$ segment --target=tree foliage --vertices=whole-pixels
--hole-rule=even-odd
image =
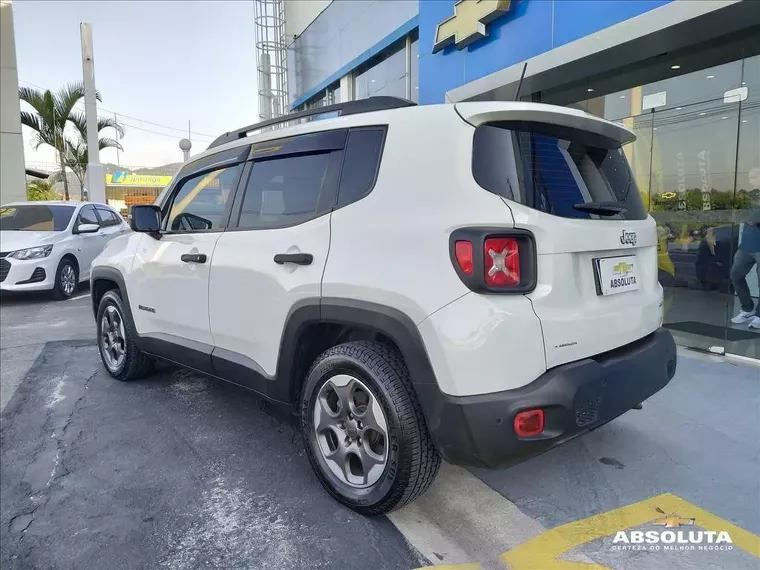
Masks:
[[[53,188],[53,183],[48,180],[34,180],[27,185],[27,200],[32,201],[60,200],[61,196]]]

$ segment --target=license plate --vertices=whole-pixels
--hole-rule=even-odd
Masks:
[[[634,290],[638,290],[640,286],[639,281],[640,278],[636,256],[618,256],[620,257],[602,258],[594,259],[595,271],[597,279],[597,293],[601,295],[609,295],[626,292]]]

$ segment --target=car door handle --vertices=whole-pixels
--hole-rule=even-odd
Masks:
[[[207,258],[206,254],[182,254],[180,259],[184,262],[193,263],[198,263],[202,264],[206,262]]]
[[[308,253],[283,253],[274,255],[274,260],[276,264],[292,263],[300,265],[308,265],[312,263],[313,259],[313,255]]]

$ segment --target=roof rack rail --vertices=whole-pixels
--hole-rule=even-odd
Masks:
[[[376,96],[363,99],[308,109],[270,119],[232,131],[223,134],[214,140],[208,147],[208,149],[247,137],[250,132],[272,126],[303,118],[337,112],[337,116],[343,116],[413,106],[417,104],[407,99],[389,96]]]

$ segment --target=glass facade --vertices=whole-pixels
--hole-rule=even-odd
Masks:
[[[411,87],[409,97],[414,102],[419,102],[419,43],[418,34],[415,33],[411,38],[410,49],[410,80]]]
[[[377,56],[355,71],[353,76],[354,86],[354,99],[360,99],[381,95],[401,97],[407,97],[406,80],[407,71],[406,44],[405,39],[391,46],[387,51]]]
[[[419,91],[419,32],[415,29],[410,35],[401,39],[353,71],[348,78],[352,83],[354,100],[375,96],[393,96],[405,98],[417,102]],[[336,82],[297,107],[296,111],[329,105],[341,102],[340,82]]]
[[[302,110],[320,107],[341,102],[340,93],[340,83],[334,83],[325,90],[319,93],[299,107],[295,110]]]
[[[670,329],[680,344],[705,349],[718,345],[731,353],[760,358],[760,328],[751,327],[751,318],[737,319],[740,311],[757,308],[760,252],[760,56],[754,56],[593,98],[571,105],[608,119],[621,122],[634,130],[639,138],[626,151],[645,204],[657,223],[659,242],[659,278],[665,290],[665,326]],[[673,75],[680,66],[673,65]]]

